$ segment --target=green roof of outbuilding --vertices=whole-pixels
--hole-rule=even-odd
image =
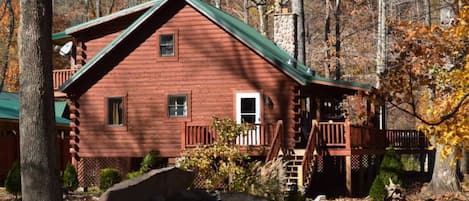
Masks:
[[[370,85],[340,80],[334,80],[307,73],[308,67],[298,61],[281,48],[251,27],[238,19],[200,0],[184,0],[190,5],[219,26],[253,50],[300,84],[305,85],[312,83],[351,88],[359,90],[367,90],[372,88]],[[145,21],[151,17],[162,5],[168,2],[168,0],[158,0],[150,2],[155,4],[143,14],[119,35],[92,58],[87,63],[59,88],[60,91],[67,92],[69,87],[76,81],[82,77],[91,68],[134,31]],[[116,17],[106,16],[84,24],[75,26],[74,29],[98,25],[97,23],[111,20]],[[74,27],[65,30],[67,32]]]
[[[52,34],[52,40],[58,40],[71,38],[72,37],[64,32],[59,32],[57,33]]]
[[[17,93],[1,92],[0,93],[0,119],[12,120],[17,121],[19,120],[19,97]],[[65,110],[67,103],[63,101],[58,101],[56,102],[55,103],[55,114],[56,124],[63,125],[69,125],[70,121],[70,120],[62,117],[63,114]]]

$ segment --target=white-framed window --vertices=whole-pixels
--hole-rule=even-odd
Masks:
[[[175,95],[168,95],[168,116],[171,117],[187,117],[188,115],[188,96],[185,94],[179,94]]]

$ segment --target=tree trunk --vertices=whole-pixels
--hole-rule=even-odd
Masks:
[[[330,30],[330,0],[326,0],[325,3],[326,8],[325,9],[326,13],[325,14],[325,29],[324,34],[325,54],[325,60],[324,64],[325,70],[324,68],[326,78],[330,78],[330,44],[329,40]]]
[[[99,18],[101,15],[101,0],[94,0],[96,1],[95,4],[95,14],[96,18]]]
[[[51,34],[52,6],[50,0],[20,0],[20,11],[21,15],[20,19],[19,36],[18,44],[19,48],[20,82],[20,119],[19,123],[20,131],[20,151],[22,183],[22,201],[56,201],[61,200],[61,192],[59,186],[58,169],[56,160],[57,156],[54,111],[52,77],[52,49]]]
[[[300,62],[304,64],[305,64],[305,39],[304,10],[303,0],[292,0],[292,12],[297,15],[297,42],[296,59]]]
[[[378,24],[377,39],[378,37],[377,44],[377,57],[376,59],[377,63],[377,67],[376,72],[378,75],[384,72],[386,65],[386,60],[387,52],[386,50],[387,46],[386,25],[386,4],[385,0],[379,0],[378,5]],[[377,86],[378,88],[379,86],[379,81],[378,79]]]
[[[259,30],[262,35],[266,36],[267,34],[267,29],[266,20],[267,22],[266,15],[266,5],[265,1],[259,1],[256,6],[257,6],[258,13],[259,17]]]
[[[219,9],[221,9],[221,0],[215,0],[215,7]]]
[[[244,16],[243,16],[244,18],[243,19],[244,23],[249,24],[249,0],[243,0],[243,12]]]
[[[340,17],[341,13],[340,8],[341,1],[340,0],[336,0],[335,11],[334,15],[335,17],[335,32],[336,36],[335,41],[335,79],[338,80],[339,80],[341,76],[340,55],[341,47],[340,28]]]
[[[447,1],[448,0],[440,0],[440,22],[442,26],[442,27],[447,28],[451,25],[454,19],[454,17],[456,13],[454,9],[453,10],[453,5],[452,3]]]
[[[435,164],[431,180],[429,186],[431,191],[436,194],[439,193],[454,192],[461,191],[460,181],[459,181],[457,173],[457,165],[450,165],[450,161],[455,160],[455,154],[453,153],[449,155],[446,159],[443,159],[441,153],[442,145],[436,144]]]
[[[10,17],[8,29],[8,33],[5,45],[3,48],[0,48],[3,52],[1,53],[2,61],[0,68],[0,91],[7,91],[3,89],[6,85],[5,86],[6,73],[8,69],[10,49],[12,41],[14,34],[15,22],[15,18],[12,4],[11,0],[6,0],[5,3],[5,9],[8,9],[8,14]]]
[[[424,0],[424,5],[425,9],[424,7],[425,13],[425,23],[429,26],[431,26],[431,1],[429,0]]]

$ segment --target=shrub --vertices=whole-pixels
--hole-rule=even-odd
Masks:
[[[68,162],[64,171],[63,178],[63,184],[64,188],[68,191],[75,191],[78,187],[78,182],[77,173],[74,166],[69,163]]]
[[[403,165],[401,161],[393,148],[388,148],[381,163],[379,173],[375,179],[370,189],[369,194],[373,201],[382,201],[385,197],[387,195],[387,191],[385,189],[385,185],[389,185],[389,179],[392,179],[393,183],[397,184],[401,186],[403,185],[402,179],[403,169]]]
[[[151,151],[145,155],[140,165],[140,169],[136,171],[128,173],[127,176],[128,179],[130,179],[138,177],[149,171],[154,168],[163,161],[161,157],[159,156],[159,152],[154,150]]]
[[[20,192],[21,194],[21,172],[20,165],[18,161],[14,162],[12,167],[9,171],[8,173],[4,184],[5,184],[6,191],[17,196]]]
[[[99,176],[99,189],[103,191],[107,190],[109,188],[115,184],[120,182],[121,181],[121,177],[119,172],[117,169],[111,168],[105,168],[101,170]]]
[[[153,150],[146,154],[141,163],[140,171],[144,173],[148,172],[150,170],[155,168],[157,164],[161,163],[162,162],[162,158],[159,156],[159,152],[154,150]]]

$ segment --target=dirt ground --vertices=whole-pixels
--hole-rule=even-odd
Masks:
[[[436,195],[432,195],[426,191],[425,193],[425,188],[426,184],[417,183],[410,186],[406,191],[406,197],[408,201],[469,201],[469,173],[464,177],[465,179],[461,183],[464,192],[458,193],[446,194]],[[63,201],[95,201],[99,199],[95,196],[92,196],[85,193],[77,193],[66,197]],[[0,201],[14,201],[14,196],[7,193],[4,188],[0,188]],[[333,201],[369,201],[369,198],[338,198]]]

